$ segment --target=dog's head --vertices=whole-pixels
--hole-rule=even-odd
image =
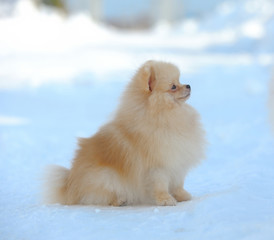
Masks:
[[[184,85],[179,82],[180,73],[178,68],[174,64],[158,61],[147,61],[140,69],[138,73],[141,74],[139,79],[141,82],[143,90],[147,93],[149,97],[158,98],[158,100],[164,100],[169,103],[183,103],[190,97],[191,89],[190,85]]]

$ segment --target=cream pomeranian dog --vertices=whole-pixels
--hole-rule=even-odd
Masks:
[[[89,138],[79,139],[79,147],[70,170],[60,166],[52,166],[47,170],[44,193],[44,203],[58,203],[68,205],[77,204],[94,205],[108,205],[119,206],[137,204],[155,204],[165,206],[173,206],[178,202],[190,200],[191,196],[183,187],[185,177],[189,170],[200,162],[204,158],[205,134],[200,122],[199,114],[189,105],[185,103],[190,96],[191,90],[190,86],[180,84],[179,79],[180,74],[178,69],[174,64],[158,61],[148,61],[141,66],[124,92],[121,103],[112,120],[101,128],[95,135]]]

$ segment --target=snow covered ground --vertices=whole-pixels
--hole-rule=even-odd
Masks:
[[[84,15],[78,15],[65,19],[46,9],[39,13],[27,0],[21,0],[12,17],[0,19],[0,227],[0,240],[27,239],[216,239],[274,239],[274,141],[270,131],[269,116],[273,109],[267,106],[274,106],[273,97],[269,97],[274,57],[274,33],[273,2],[266,0],[250,0],[225,2],[203,20],[190,19],[174,26],[161,23],[149,32],[122,32],[95,24]],[[185,203],[179,203],[176,207],[130,206],[120,208],[93,206],[45,206],[40,203],[40,179],[44,166],[54,163],[69,167],[76,147],[76,138],[90,136],[106,121],[116,107],[120,94],[137,67],[148,58],[171,61],[179,66],[182,72],[181,81],[192,85],[193,92],[189,103],[196,107],[201,114],[210,144],[206,161],[190,173],[186,181],[186,187],[193,195],[193,200]]]

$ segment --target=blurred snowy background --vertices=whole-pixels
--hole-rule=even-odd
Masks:
[[[274,0],[268,0],[206,0],[143,0],[137,1],[121,0],[0,0],[0,214],[0,239],[172,239],[274,239],[274,143],[273,139],[274,129]],[[117,106],[120,94],[136,69],[145,61],[151,59],[170,61],[179,66],[181,73],[181,82],[191,84],[193,91],[189,101],[201,114],[210,143],[206,161],[188,175],[185,186],[193,195],[193,200],[174,207],[161,208],[153,206],[126,207],[120,208],[91,206],[87,207],[45,206],[40,204],[40,179],[44,166],[53,163],[69,167],[76,145],[76,137],[89,137],[105,122]]]

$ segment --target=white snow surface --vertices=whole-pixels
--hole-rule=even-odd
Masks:
[[[269,119],[273,119],[273,79],[272,73],[274,54],[273,38],[274,34],[273,0],[249,0],[224,2],[212,13],[202,19],[189,19],[171,26],[166,23],[160,23],[152,30],[145,32],[123,32],[95,23],[82,13],[65,19],[49,9],[44,8],[39,11],[27,0],[18,1],[12,16],[0,19],[0,224],[0,240],[107,239],[249,239],[260,239],[269,240],[274,238],[274,142]],[[57,164],[69,167],[77,145],[77,137],[89,137],[105,122],[117,106],[120,94],[138,66],[148,59],[165,60],[178,65],[182,72],[181,81],[192,86],[192,95],[189,102],[200,112],[210,145],[207,152],[207,159],[198,167],[189,173],[185,187],[193,196],[192,201],[181,203],[174,207],[134,206],[119,207],[42,205],[40,199],[42,171],[47,164]]]

